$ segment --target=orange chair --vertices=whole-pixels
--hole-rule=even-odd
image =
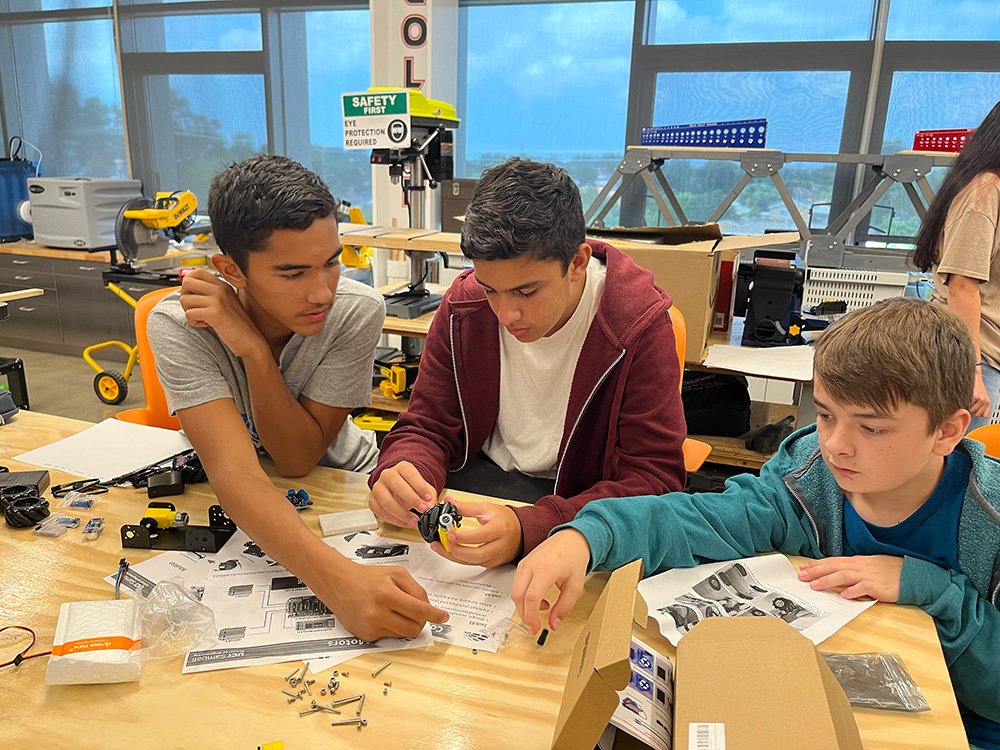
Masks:
[[[181,426],[178,418],[170,415],[163,389],[158,380],[155,367],[155,360],[147,335],[147,321],[152,308],[166,295],[177,291],[178,287],[165,287],[145,294],[137,301],[134,318],[142,381],[146,403],[145,407],[125,410],[117,413],[115,417],[122,421],[167,429],[180,430]]]
[[[688,473],[694,473],[701,467],[711,452],[713,447],[707,443],[690,438],[685,438],[682,446],[685,464],[685,468]],[[669,309],[680,367],[680,377],[678,387],[682,387],[686,346],[686,323],[682,314],[676,306],[671,306]]]
[[[996,458],[1000,458],[1000,424],[989,424],[977,428],[969,432],[966,436],[984,444],[986,454]]]

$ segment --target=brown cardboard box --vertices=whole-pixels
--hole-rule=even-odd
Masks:
[[[712,328],[712,332],[727,332],[731,324],[735,306],[737,287],[737,278],[740,262],[740,251],[735,249],[721,250],[720,274],[716,298]]]
[[[617,691],[625,688],[630,677],[629,654],[633,622],[645,623],[647,615],[645,603],[635,588],[642,576],[642,561],[636,561],[612,573],[574,649],[552,745],[553,750],[578,750],[582,748],[594,748],[608,723],[618,703]]]
[[[670,294],[674,303],[685,319],[687,331],[686,362],[699,363],[704,359],[706,345],[713,321],[716,296],[718,289],[722,251],[778,245],[794,241],[799,234],[792,232],[757,236],[734,235],[717,240],[707,240],[674,246],[650,245],[628,242],[612,242],[633,258],[637,264],[652,271],[656,282]]]
[[[847,697],[815,646],[788,624],[777,618],[706,618],[682,638],[678,646],[675,679],[674,748],[699,747],[708,750],[861,750],[862,744]],[[688,739],[697,729],[693,724],[724,724],[724,744],[710,744],[703,738],[711,731],[702,729],[700,745]]]

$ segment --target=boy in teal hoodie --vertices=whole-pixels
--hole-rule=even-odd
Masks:
[[[790,435],[757,476],[743,475],[730,479],[724,492],[606,499],[591,502],[568,524],[559,527],[518,565],[512,596],[524,621],[536,631],[546,591],[554,584],[561,591],[550,612],[549,625],[555,630],[578,598],[588,571],[614,569],[641,557],[648,573],[776,551],[818,559],[802,564],[798,577],[816,589],[843,587],[844,598],[869,596],[882,601],[917,605],[933,616],[971,743],[980,748],[1000,748],[1000,611],[996,608],[1000,586],[1000,462],[984,455],[982,444],[962,437],[969,423],[977,356],[964,324],[948,310],[919,300],[899,298],[853,312],[826,330],[815,347],[814,388],[818,423]]]

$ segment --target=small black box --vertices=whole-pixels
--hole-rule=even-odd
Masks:
[[[50,480],[48,471],[44,470],[32,471],[0,473],[0,487],[4,487],[18,485],[23,485],[35,488],[37,496],[41,496],[44,491],[49,485]]]
[[[149,498],[161,497],[182,494],[184,491],[184,483],[180,472],[175,470],[168,470],[148,477],[147,492]]]

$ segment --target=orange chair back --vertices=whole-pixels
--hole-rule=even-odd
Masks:
[[[986,454],[996,458],[1000,458],[1000,424],[988,424],[975,429],[969,432],[966,436],[984,444]]]
[[[711,452],[712,447],[707,443],[690,438],[685,438],[682,446],[685,464],[685,468],[688,473],[694,473],[701,467]],[[676,345],[678,359],[680,367],[680,374],[678,388],[682,387],[686,346],[686,323],[682,313],[673,304],[669,309]]]
[[[152,291],[139,298],[135,310],[134,318],[141,376],[146,403],[146,407],[125,410],[116,414],[116,418],[123,421],[168,429],[180,430],[181,426],[178,418],[170,415],[166,400],[165,394],[156,374],[155,358],[147,336],[147,323],[149,315],[154,306],[166,295],[178,290],[178,287],[167,287]]]

